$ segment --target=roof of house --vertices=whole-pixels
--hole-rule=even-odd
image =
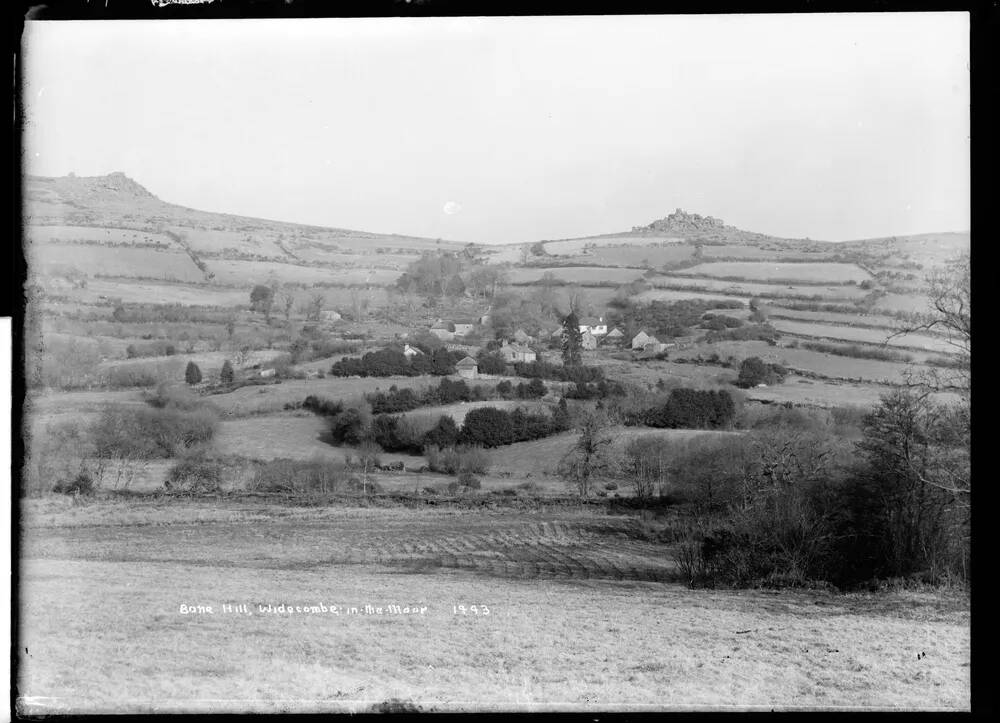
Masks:
[[[624,335],[622,331],[619,328],[615,327],[606,335],[609,337],[615,337]]]
[[[451,321],[447,320],[440,320],[434,324],[430,329],[440,329],[450,331],[454,331],[454,325]]]
[[[470,356],[466,356],[466,357],[456,363],[456,367],[467,368],[478,367],[478,362]]]
[[[476,324],[476,320],[467,319],[458,319],[454,321],[454,324],[459,325],[466,325],[473,326]]]
[[[600,325],[604,324],[603,320],[596,317],[585,317],[580,320],[580,324],[590,326]]]
[[[516,344],[506,344],[501,347],[501,351],[507,349],[517,353],[534,353],[533,349],[514,343]]]

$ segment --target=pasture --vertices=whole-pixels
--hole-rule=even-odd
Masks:
[[[30,246],[27,251],[28,262],[36,273],[49,274],[58,274],[62,269],[71,268],[89,275],[101,274],[107,276],[140,277],[195,283],[204,280],[204,275],[185,252],[177,250],[138,248],[49,243]]]
[[[595,510],[553,508],[530,511],[357,507],[287,507],[226,501],[90,503],[56,500],[25,504],[21,561],[20,710],[23,714],[177,712],[364,712],[394,697],[427,711],[514,710],[638,711],[705,707],[734,710],[802,707],[968,710],[970,644],[968,604],[943,594],[836,594],[814,591],[720,591],[687,589],[676,582],[671,547],[633,538],[634,517]],[[325,606],[329,612],[260,612],[279,606]],[[181,614],[181,606],[212,606],[212,613]],[[392,615],[388,605],[408,606],[423,612]]]
[[[851,282],[860,282],[872,276],[854,264],[839,263],[809,262],[795,263],[765,262],[712,262],[676,271],[677,275],[703,276],[722,278],[737,278],[741,280],[774,283],[782,283],[785,279],[801,282],[824,282],[832,284]]]
[[[942,353],[954,352],[955,348],[942,337],[923,334],[905,334],[888,339],[891,331],[883,329],[874,329],[816,322],[784,319],[773,319],[769,321],[776,330],[796,335],[880,345],[884,344],[895,347],[908,347]]]
[[[754,296],[777,299],[785,297],[794,299],[799,298],[811,299],[815,297],[821,300],[831,302],[849,302],[862,298],[866,292],[855,286],[836,285],[826,286],[780,282],[774,283],[735,281],[704,277],[688,277],[681,275],[684,270],[668,275],[660,275],[646,280],[654,287],[677,287],[687,295],[689,287],[701,292],[724,292],[728,295],[749,297]]]
[[[516,285],[530,284],[540,281],[546,273],[550,273],[555,279],[567,283],[576,283],[615,286],[633,281],[642,277],[642,271],[637,269],[606,267],[578,266],[580,267],[520,268],[512,270],[509,275],[510,283]]]
[[[229,259],[210,259],[207,264],[215,276],[215,283],[227,285],[240,285],[248,289],[257,283],[267,283],[271,277],[282,283],[305,284],[326,283],[335,283],[347,286],[351,284],[385,286],[394,283],[401,272],[383,269],[362,268],[358,269],[341,269],[283,263],[274,261],[256,261]]]
[[[707,258],[732,259],[744,259],[754,261],[772,259],[800,259],[804,261],[822,261],[835,253],[833,252],[818,252],[798,251],[791,248],[786,249],[734,244],[718,245],[702,245],[702,255]]]
[[[656,246],[662,243],[683,243],[686,239],[679,237],[632,235],[593,237],[543,242],[546,253],[553,255],[577,255],[589,247],[628,246]]]

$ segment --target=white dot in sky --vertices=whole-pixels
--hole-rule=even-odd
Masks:
[[[443,212],[448,215],[452,215],[456,214],[461,211],[462,206],[458,203],[453,201],[447,201],[443,207]]]

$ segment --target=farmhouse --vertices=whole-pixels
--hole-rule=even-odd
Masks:
[[[499,354],[507,363],[522,362],[532,362],[536,360],[536,353],[531,349],[525,346],[518,344],[509,344],[505,343],[499,350]]]
[[[455,321],[453,325],[454,329],[454,336],[464,336],[473,332],[475,326],[475,322],[468,320],[463,320],[461,321]]]
[[[467,356],[455,364],[458,375],[464,378],[473,379],[477,378],[478,374],[478,364],[476,360],[469,356]]]
[[[602,336],[608,333],[607,326],[602,317],[598,318],[592,317],[587,317],[581,320],[579,328],[581,333],[589,331],[593,336]]]
[[[659,343],[655,337],[648,334],[643,330],[634,336],[631,343],[631,349],[643,349],[647,344],[654,343]]]
[[[417,355],[423,355],[423,352],[419,349],[410,345],[411,344],[404,344],[403,354],[408,357],[413,357]]]

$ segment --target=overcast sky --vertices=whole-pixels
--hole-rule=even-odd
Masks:
[[[32,22],[24,35],[25,170],[40,175],[126,173],[165,201],[205,210],[321,225],[480,242],[532,241],[621,231],[663,217],[677,208],[720,218],[741,228],[782,236],[834,240],[966,229],[970,226],[968,20],[966,13],[426,19]]]

